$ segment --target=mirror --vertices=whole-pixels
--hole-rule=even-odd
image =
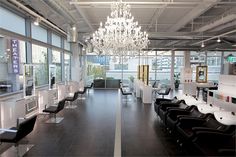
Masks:
[[[35,94],[35,81],[34,66],[29,64],[25,64],[23,70],[23,80],[24,78],[23,87],[24,97],[30,96],[34,96]]]
[[[54,65],[50,64],[49,67],[49,89],[51,89],[55,88],[56,74],[56,65]]]
[[[197,67],[196,72],[196,82],[201,83],[207,83],[207,75],[208,71],[207,70],[207,66],[197,66],[196,69]]]

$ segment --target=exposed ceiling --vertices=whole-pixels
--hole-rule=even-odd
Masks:
[[[123,0],[123,2],[128,2],[131,6],[131,12],[135,19],[141,25],[143,30],[147,31],[151,42],[148,48],[151,49],[158,49],[165,50],[176,49],[183,50],[187,49],[208,50],[216,50],[225,49],[223,50],[236,49],[232,45],[236,44],[236,0],[150,0],[146,1],[136,0]],[[112,1],[106,0],[17,0],[26,6],[27,6],[32,8],[46,18],[51,21],[64,30],[67,31],[68,26],[73,25],[77,25],[80,40],[84,40],[90,36],[99,26],[100,21],[101,22],[105,23],[106,17],[110,15],[110,5]],[[218,44],[216,41],[219,35],[222,41]],[[203,39],[206,46],[202,49],[201,46]]]

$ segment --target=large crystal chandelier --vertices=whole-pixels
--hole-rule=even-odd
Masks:
[[[100,26],[97,31],[93,34],[92,43],[95,48],[98,49],[100,55],[101,54],[111,55],[115,56],[115,60],[118,56],[120,58],[126,56],[134,56],[139,55],[140,51],[145,48],[146,48],[149,42],[148,38],[148,34],[146,32],[142,32],[140,26],[138,26],[138,22],[134,22],[134,17],[131,15],[130,10],[130,5],[124,3],[120,0],[121,1],[112,3],[111,8],[111,15],[107,17],[107,20],[104,25],[104,28],[102,23],[100,23]]]

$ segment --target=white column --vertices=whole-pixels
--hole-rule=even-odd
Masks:
[[[184,68],[190,68],[191,67],[190,62],[190,51],[185,51],[184,56]]]
[[[175,58],[175,51],[171,51],[171,65],[170,78],[170,85],[171,89],[174,89],[175,85],[174,87],[174,72]]]
[[[222,50],[221,55],[221,70],[220,74],[224,74],[224,52]]]
[[[71,73],[72,81],[80,82],[80,77],[81,73],[80,66],[80,61],[79,56],[81,55],[79,55],[81,51],[81,48],[80,48],[78,43],[71,43],[72,50],[71,65]]]

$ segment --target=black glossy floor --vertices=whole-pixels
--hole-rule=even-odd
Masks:
[[[47,120],[48,116],[39,116],[34,130],[31,134],[27,136],[28,143],[32,143],[36,145],[26,154],[27,157],[36,156],[48,156],[52,157],[63,156],[69,157],[70,156],[114,156],[115,129],[116,127],[116,107],[117,103],[121,102],[121,148],[122,156],[183,156],[187,153],[178,147],[174,140],[165,130],[155,113],[153,105],[144,105],[133,97],[131,101],[127,102],[124,98],[119,100],[119,94],[118,90],[91,90],[89,94],[86,94],[86,99],[77,101],[78,108],[74,109],[64,109],[59,115],[64,117],[64,120],[59,124],[44,124],[45,120]]]

